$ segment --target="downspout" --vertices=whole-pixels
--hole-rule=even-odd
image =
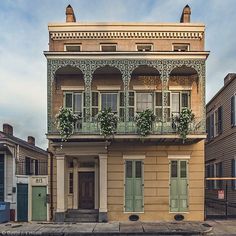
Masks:
[[[48,151],[50,158],[50,221],[54,220],[53,219],[53,153],[48,150]]]

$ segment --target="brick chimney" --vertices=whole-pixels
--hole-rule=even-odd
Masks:
[[[13,127],[10,125],[6,123],[4,124],[3,125],[3,132],[6,134],[14,136],[13,135]]]
[[[182,13],[180,21],[180,23],[190,23],[191,9],[189,6],[190,5],[186,5],[183,10]]]
[[[76,22],[76,18],[74,14],[73,7],[72,9],[71,5],[68,5],[66,9],[66,22]]]
[[[26,141],[30,144],[35,146],[35,138],[31,136],[28,136],[28,141]]]

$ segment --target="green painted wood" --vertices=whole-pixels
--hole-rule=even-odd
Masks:
[[[128,212],[142,212],[143,210],[143,180],[142,175],[143,177],[142,171],[143,173],[142,163],[141,161],[137,161],[134,160],[130,161],[126,161],[126,171],[125,192],[125,210]]]
[[[180,160],[176,161],[171,161],[170,173],[170,208],[171,212],[184,212],[188,210],[188,161],[184,160]],[[174,166],[174,162],[177,164],[175,165]],[[172,169],[177,168],[174,170]]]
[[[4,201],[4,186],[5,184],[4,185],[5,180],[4,175],[5,175],[4,164],[4,154],[0,154],[0,201]]]
[[[46,197],[46,187],[44,186],[33,186],[32,189],[32,220],[35,221],[46,221],[47,219],[47,214]]]
[[[28,184],[17,184],[17,220],[21,222],[25,222],[28,221]]]

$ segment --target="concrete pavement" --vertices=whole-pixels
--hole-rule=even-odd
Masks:
[[[202,235],[212,230],[209,226],[203,222],[111,222],[109,223],[84,223],[66,224],[44,223],[46,224],[38,223],[8,223],[0,225],[0,235],[13,235],[17,236],[19,235],[23,236],[36,235],[52,235],[56,236],[89,235],[110,235],[114,236],[119,235]]]

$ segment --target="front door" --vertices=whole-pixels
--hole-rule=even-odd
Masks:
[[[28,221],[28,184],[17,184],[17,220],[20,221]]]
[[[79,208],[82,209],[94,209],[94,172],[80,172],[79,175]]]
[[[4,168],[4,154],[0,154],[0,201],[4,201],[4,177],[5,173]]]
[[[44,186],[33,186],[32,189],[32,220],[35,221],[46,221],[47,219],[47,213],[46,196],[46,187]]]

